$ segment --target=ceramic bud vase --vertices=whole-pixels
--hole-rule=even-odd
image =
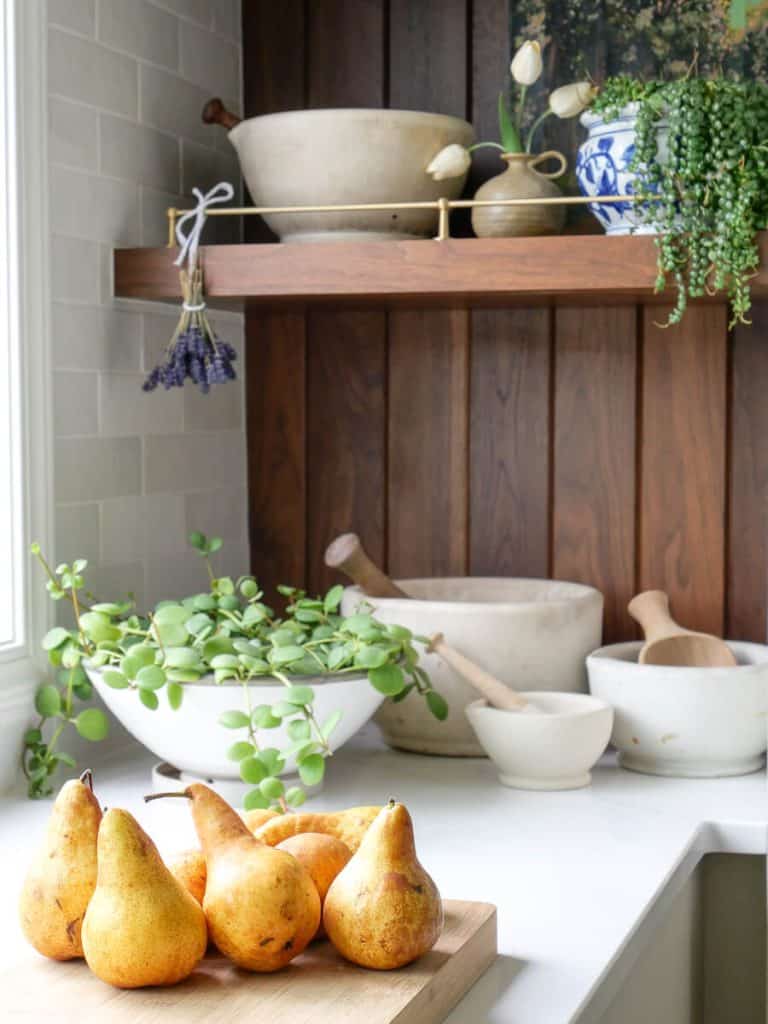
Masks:
[[[553,197],[563,195],[552,180],[561,176],[567,168],[566,158],[558,151],[549,151],[536,155],[525,153],[504,153],[500,155],[508,164],[507,169],[481,186],[473,198],[480,200],[538,198]],[[516,237],[558,234],[563,230],[566,214],[564,206],[535,204],[522,206],[480,206],[472,208],[472,225],[477,237]],[[537,171],[537,165],[551,159],[558,160],[560,165],[557,170],[549,172]]]

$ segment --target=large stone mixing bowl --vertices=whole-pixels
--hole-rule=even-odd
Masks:
[[[466,577],[403,580],[396,583],[412,598],[369,598],[358,587],[347,587],[342,602],[343,613],[352,614],[363,601],[373,606],[378,620],[403,625],[419,635],[428,636],[441,631],[448,643],[518,691],[585,691],[587,682],[584,658],[601,643],[603,598],[599,591],[582,584],[532,579]],[[375,717],[389,745],[416,752],[454,756],[484,756],[463,709],[479,695],[434,654],[422,654],[420,661],[439,692],[448,700],[450,711],[447,721],[438,722],[425,707],[423,698],[412,692],[403,702],[383,704]]]
[[[243,174],[254,203],[259,206],[293,206],[422,201],[458,197],[464,185],[465,175],[437,182],[425,171],[434,156],[449,143],[472,144],[473,126],[459,118],[438,114],[382,109],[319,109],[277,113],[246,119],[232,128],[228,136],[239,156]],[[264,218],[271,229],[285,242],[372,240],[399,240],[433,236],[437,227],[437,211],[418,210],[270,215]]]

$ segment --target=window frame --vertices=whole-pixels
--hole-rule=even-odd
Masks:
[[[42,675],[44,662],[38,644],[50,620],[47,596],[28,553],[31,540],[37,540],[50,551],[53,493],[51,467],[51,392],[49,324],[50,312],[47,152],[46,0],[0,0],[0,76],[0,99],[3,122],[0,180],[0,200],[4,205],[0,220],[7,219],[8,229],[0,262],[7,302],[0,312],[0,327],[8,341],[11,370],[7,386],[11,390],[12,474],[12,508],[13,554],[11,571],[5,574],[13,589],[14,620],[12,641],[0,648],[0,712],[29,703],[31,692]]]

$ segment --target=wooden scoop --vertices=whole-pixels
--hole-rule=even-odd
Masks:
[[[639,664],[702,667],[727,667],[737,665],[737,661],[732,651],[723,640],[712,635],[688,630],[676,623],[670,614],[668,596],[662,591],[655,590],[642,593],[633,598],[628,607],[629,614],[639,623],[645,634],[646,641],[639,654]]]
[[[202,112],[202,121],[207,124],[217,124],[229,130],[233,128],[240,123],[241,119],[226,109],[221,99],[217,98],[212,98],[205,105]]]
[[[330,544],[325,553],[325,564],[329,567],[343,572],[369,596],[410,599],[408,595],[371,561],[356,534],[349,533],[340,536]],[[435,653],[459,674],[495,708],[519,712],[530,707],[527,700],[459,652],[445,643],[441,633],[431,637],[428,650]]]

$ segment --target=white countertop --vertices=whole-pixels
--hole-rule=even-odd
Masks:
[[[768,805],[765,773],[723,780],[674,780],[637,775],[618,769],[609,756],[594,770],[592,787],[571,792],[535,793],[506,789],[498,784],[491,763],[485,760],[422,757],[388,751],[371,726],[333,757],[324,792],[306,806],[312,811],[383,802],[392,795],[407,805],[413,815],[419,857],[446,897],[486,901],[498,906],[499,959],[448,1017],[449,1024],[532,1024],[584,1023],[599,1019],[659,919],[705,852],[767,853],[768,849]],[[151,755],[143,754],[124,761],[105,762],[97,772],[96,785],[101,804],[131,809],[165,853],[195,844],[188,807],[181,800],[143,804],[141,796],[150,790]],[[3,852],[0,892],[6,925],[0,932],[0,951],[6,964],[35,954],[25,946],[16,923],[15,903],[27,861],[43,832],[51,804],[15,796],[0,800],[0,848]]]

